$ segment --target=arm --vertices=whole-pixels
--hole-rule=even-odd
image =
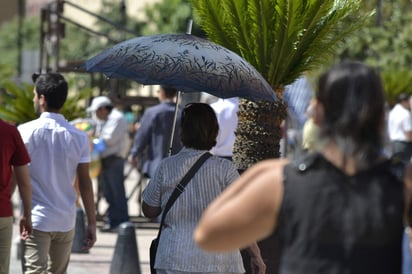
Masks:
[[[125,140],[125,133],[127,132],[128,128],[126,120],[122,117],[111,118],[109,115],[109,118],[102,130],[99,137],[101,139],[105,142],[106,146],[110,147],[116,145],[120,142],[124,142]]]
[[[154,207],[149,205],[143,201],[142,206],[142,210],[145,216],[149,218],[154,218],[160,215],[161,211],[161,207]]]
[[[14,166],[14,170],[15,182],[18,185],[19,191],[23,206],[23,212],[22,216],[20,220],[20,231],[21,237],[24,241],[31,234],[32,230],[31,214],[32,200],[32,191],[31,186],[28,165],[23,165],[21,166]]]
[[[86,237],[84,241],[84,245],[83,250],[89,250],[93,246],[96,240],[96,217],[94,200],[94,196],[92,184],[89,173],[89,163],[80,163],[77,168],[77,173],[79,185],[79,189],[85,211],[87,218],[87,224]]]
[[[130,159],[136,159],[141,156],[142,152],[150,145],[150,139],[153,123],[153,119],[150,108],[149,110],[148,110],[144,113],[140,121],[140,125],[139,128],[135,134],[133,141],[132,147],[130,151]]]
[[[145,216],[149,218],[154,218],[160,215],[162,211],[161,204],[161,197],[160,184],[164,179],[161,165],[159,165],[155,172],[155,173],[142,193],[142,210]]]
[[[256,242],[254,242],[249,246],[245,249],[248,251],[251,261],[250,263],[251,265],[251,269],[253,274],[262,274],[266,273],[266,266],[263,259],[261,255],[260,249]]]
[[[210,251],[227,251],[246,247],[254,242],[267,236],[273,231],[283,197],[283,168],[288,160],[283,159],[281,160],[272,160],[262,161],[249,169],[237,180],[222,193],[205,211],[195,231],[194,237],[196,242],[203,248]]]

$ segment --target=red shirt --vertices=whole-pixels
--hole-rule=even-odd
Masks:
[[[28,153],[20,135],[16,127],[6,123],[0,119],[0,217],[8,217],[13,215],[11,199],[11,184],[12,166],[19,166],[24,165],[30,162],[30,159]]]

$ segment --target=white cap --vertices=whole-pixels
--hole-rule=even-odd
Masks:
[[[87,108],[87,112],[93,112],[102,107],[109,106],[113,105],[112,104],[111,100],[108,97],[104,96],[99,96],[94,98],[93,99],[91,105]]]

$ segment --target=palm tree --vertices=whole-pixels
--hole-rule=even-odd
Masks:
[[[280,126],[287,114],[286,106],[282,98],[284,86],[292,82],[305,72],[314,69],[328,61],[335,54],[337,49],[353,31],[365,21],[368,16],[356,16],[361,0],[355,0],[210,0],[206,1],[198,0],[192,0],[195,14],[200,24],[207,34],[209,39],[232,50],[244,58],[256,68],[269,83],[280,100],[276,103],[260,102],[253,102],[241,99],[239,108],[238,119],[237,137],[234,147],[234,163],[240,170],[244,170],[259,161],[269,158],[276,158],[280,156],[279,147],[279,142],[282,136]],[[352,17],[351,24],[341,24],[342,20]]]
[[[209,39],[232,50],[244,58],[256,68],[270,84],[279,99],[275,104],[263,101],[253,102],[244,99],[240,100],[233,160],[238,169],[242,171],[259,161],[270,158],[276,158],[280,156],[279,143],[282,136],[280,126],[287,115],[286,106],[282,98],[284,87],[299,77],[302,73],[317,68],[321,65],[327,63],[336,53],[337,49],[353,31],[361,25],[369,16],[359,17],[357,12],[360,6],[361,0],[206,0],[192,0],[195,14],[200,24],[207,34]],[[263,257],[267,265],[267,273],[277,273],[278,255],[277,240],[275,234],[259,243]]]

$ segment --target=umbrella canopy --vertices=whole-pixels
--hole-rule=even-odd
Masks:
[[[100,53],[87,61],[83,66],[88,72],[102,72],[108,77],[133,79],[139,83],[147,85],[162,85],[173,86],[183,92],[206,92],[221,98],[241,97],[254,101],[263,100],[275,102],[276,96],[272,88],[256,69],[240,56],[226,48],[205,39],[200,38],[190,34],[159,34],[161,35],[143,36],[122,42]]]

